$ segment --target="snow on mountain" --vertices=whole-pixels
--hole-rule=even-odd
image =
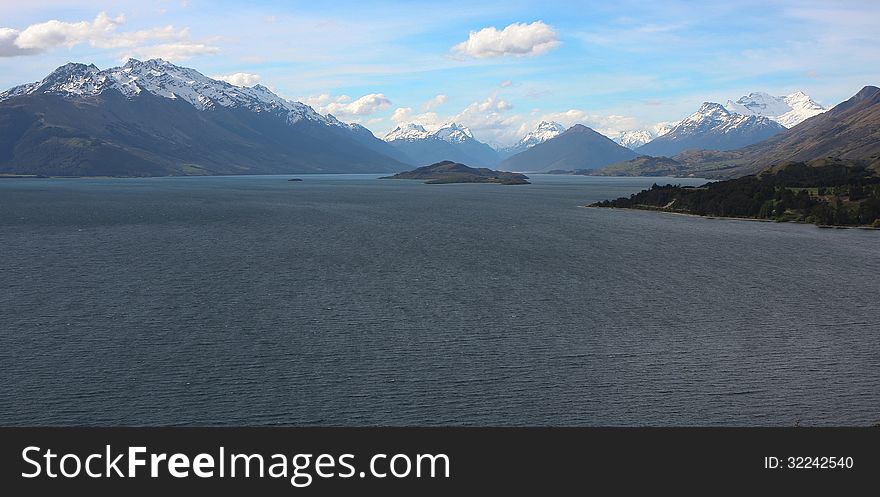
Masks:
[[[756,120],[750,119],[751,115],[745,115],[730,111],[720,104],[711,102],[704,102],[698,111],[692,114],[675,126],[670,132],[687,132],[691,134],[703,131],[729,132],[743,126],[751,123]]]
[[[674,126],[666,133],[639,147],[636,151],[643,154],[657,156],[663,155],[670,157],[687,149],[730,150],[756,143],[785,130],[784,126],[764,116],[744,115],[730,111],[720,104],[711,102],[704,102],[698,110]]]
[[[433,135],[440,139],[450,143],[459,143],[475,139],[469,128],[453,123],[449,123],[443,125],[438,129],[433,132]]]
[[[332,116],[322,116],[308,105],[282,98],[264,86],[242,87],[208,77],[193,69],[177,66],[161,59],[142,61],[130,58],[125,65],[100,71],[96,66],[72,63],[61,66],[41,81],[15,87],[0,94],[0,101],[17,96],[35,93],[48,93],[71,97],[84,97],[98,95],[107,90],[117,90],[128,98],[133,98],[144,92],[164,98],[184,100],[200,110],[207,110],[220,107],[246,108],[254,112],[267,112],[284,114],[290,124],[306,119],[329,125],[352,128],[350,124],[343,123]]]
[[[549,121],[541,121],[534,130],[531,131],[522,138],[514,147],[517,148],[526,149],[555,137],[562,133],[567,129],[560,123]]]
[[[385,141],[403,140],[408,141],[420,140],[426,138],[429,134],[424,126],[414,123],[409,123],[400,125],[390,132],[384,137]]]
[[[622,132],[617,136],[612,139],[619,144],[631,149],[634,149],[651,141],[655,136],[650,130],[631,130]]]
[[[724,107],[729,111],[744,115],[765,116],[788,128],[792,127],[809,118],[829,110],[814,101],[811,97],[800,91],[784,96],[775,96],[762,92],[754,92],[742,97],[735,102],[728,100]]]
[[[384,137],[385,141],[389,142],[397,140],[412,141],[431,139],[438,139],[450,143],[459,143],[474,139],[473,135],[469,128],[455,123],[446,123],[440,126],[429,129],[422,125],[414,123],[406,123],[398,126]]]
[[[566,131],[566,127],[559,123],[551,121],[541,121],[536,127],[522,138],[514,145],[505,147],[501,147],[497,149],[499,153],[504,158],[512,156],[553,138],[561,134]]]
[[[617,143],[631,149],[635,149],[651,141],[652,140],[669,132],[677,123],[664,123],[657,123],[649,129],[631,130],[622,132],[612,139]]]
[[[678,125],[678,122],[662,122],[654,125],[650,130],[654,137],[662,136],[672,130],[674,126]]]

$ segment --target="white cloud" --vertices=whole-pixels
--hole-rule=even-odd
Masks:
[[[328,94],[323,94],[299,100],[311,106],[323,114],[332,114],[341,119],[370,115],[390,107],[392,103],[384,94],[377,93],[362,96],[354,101],[350,96],[344,95],[334,97]]]
[[[457,114],[449,115],[441,115],[432,111],[416,114],[412,108],[408,107],[396,108],[390,119],[395,125],[410,122],[420,124],[430,129],[452,121],[469,127],[478,139],[494,144],[515,141],[517,131],[522,120],[521,116],[508,113],[514,108],[509,102],[494,95],[480,101],[472,102]]]
[[[118,28],[127,22],[124,15],[112,17],[101,11],[92,21],[66,22],[55,20],[30,25],[21,31],[11,28],[0,28],[0,57],[6,57],[37,54],[59,47],[73,47],[80,44],[87,43],[96,48],[109,49],[129,49],[129,56],[160,57],[175,60],[185,59],[196,55],[213,54],[219,52],[218,48],[203,42],[194,42],[189,39],[189,30],[185,28],[178,29],[172,25],[136,31],[119,31]]]
[[[258,83],[263,78],[258,74],[240,72],[227,75],[218,75],[210,76],[214,79],[221,80],[237,86],[242,86],[249,87]]]
[[[482,140],[492,144],[498,144],[511,142],[517,139],[517,131],[523,120],[522,115],[510,113],[514,106],[508,102],[494,95],[483,100],[471,103],[452,119],[470,128],[474,134]]]
[[[425,112],[435,108],[446,103],[448,99],[447,95],[443,94],[439,94],[425,102],[422,106],[422,111]]]
[[[413,109],[410,107],[396,108],[391,117],[391,120],[396,123],[408,122],[412,120],[413,113]]]
[[[507,88],[513,86],[513,84],[514,84],[512,80],[504,80],[506,81],[502,81],[499,86],[503,88]]]
[[[433,126],[438,126],[450,120],[449,116],[443,117],[435,112],[424,112],[416,115],[413,108],[409,107],[396,108],[391,117],[391,121],[396,124],[409,123],[415,123],[423,125],[429,128]]]
[[[84,42],[93,42],[110,36],[117,27],[125,22],[125,15],[120,15],[115,18],[110,17],[102,11],[92,22],[84,21],[72,23],[53,20],[31,25],[19,33],[15,41],[16,45],[24,49],[46,50],[62,46],[71,47]]]
[[[579,109],[571,109],[561,112],[541,113],[535,123],[541,120],[554,121],[569,127],[575,124],[582,124],[589,127],[602,134],[611,137],[617,136],[624,131],[640,129],[644,128],[643,123],[637,119],[632,117],[617,115],[592,114]]]
[[[500,31],[493,27],[484,28],[478,31],[471,31],[467,40],[454,46],[452,51],[465,55],[477,58],[487,58],[503,56],[530,56],[544,54],[556,47],[560,44],[557,32],[550,26],[541,21],[536,21],[530,24],[516,23],[509,25]]]
[[[10,28],[0,28],[0,57],[11,57],[23,55],[31,55],[39,52],[39,50],[23,48],[15,44],[20,32]]]
[[[179,61],[202,55],[213,55],[219,53],[220,48],[202,43],[175,43],[171,44],[162,44],[143,47],[137,49],[122,57],[123,60],[131,57],[147,59],[160,58],[171,61]]]

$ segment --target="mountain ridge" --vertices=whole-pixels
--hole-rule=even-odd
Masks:
[[[405,169],[410,164],[400,159],[398,152],[360,125],[343,123],[331,115],[323,116],[307,105],[283,99],[264,86],[240,87],[205,76],[193,69],[177,66],[157,58],[143,62],[132,58],[123,66],[100,70],[93,64],[67,63],[37,82],[19,85],[0,94],[0,171],[57,175],[128,175],[290,173],[323,172],[391,172]]]
[[[698,110],[677,124],[668,132],[637,148],[635,152],[645,155],[670,157],[689,149],[732,150],[761,141],[787,128],[764,116],[746,115],[731,112],[720,104],[712,102],[704,102]]]

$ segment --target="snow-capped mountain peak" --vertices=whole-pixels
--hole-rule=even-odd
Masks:
[[[619,144],[630,149],[634,149],[652,140],[655,136],[651,131],[642,129],[643,130],[630,130],[622,132],[617,136],[612,139]]]
[[[719,103],[709,102],[704,102],[698,110],[687,118],[684,120],[690,122],[721,121],[727,119],[732,113]]]
[[[434,136],[450,143],[458,143],[473,139],[474,139],[473,135],[469,128],[455,123],[446,123],[432,133]]]
[[[427,128],[421,124],[413,123],[409,123],[400,125],[386,135],[384,139],[389,142],[397,140],[412,141],[431,139],[436,139],[445,141],[451,143],[459,143],[474,139],[473,135],[468,127],[452,122],[437,127]]]
[[[564,132],[566,129],[562,124],[551,121],[541,121],[535,128],[527,134],[517,143],[516,148],[526,149],[555,137]]]
[[[403,140],[410,141],[423,139],[427,137],[428,133],[424,126],[414,123],[407,123],[398,126],[384,137],[385,141]]]
[[[773,123],[768,117],[753,115],[745,115],[730,111],[720,104],[713,102],[704,102],[698,111],[682,121],[671,129],[669,134],[692,134],[709,132],[718,133],[729,133],[741,129],[757,126],[766,127]]]
[[[753,92],[735,101],[728,100],[725,106],[730,111],[745,115],[765,116],[787,127],[792,127],[809,118],[828,110],[816,102],[801,90],[785,96],[773,96],[764,92]]]
[[[127,98],[134,98],[144,92],[164,98],[184,100],[199,110],[208,110],[223,107],[244,108],[257,113],[266,112],[278,114],[292,124],[304,119],[320,122],[324,124],[351,128],[351,125],[321,115],[308,105],[284,99],[264,86],[240,87],[208,77],[193,69],[177,66],[160,58],[143,61],[130,58],[123,66],[100,70],[93,65],[70,63],[60,67],[39,82],[18,86],[0,94],[0,101],[16,96],[35,93],[55,94],[68,98],[95,96],[109,90],[116,90]]]
[[[654,125],[647,129],[630,130],[624,131],[612,139],[619,144],[633,150],[651,141],[652,140],[669,132],[677,123],[662,122]]]

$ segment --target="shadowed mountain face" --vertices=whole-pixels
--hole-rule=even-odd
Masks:
[[[195,71],[159,61],[130,61],[125,67],[99,71],[93,66],[68,64],[40,82],[15,88],[0,94],[0,172],[58,175],[146,176],[192,174],[240,174],[390,172],[407,169],[401,154],[360,126],[342,123],[331,116],[321,116],[304,104],[286,101],[262,87],[241,88],[205,77]]]
[[[504,170],[517,171],[535,171],[593,169],[634,158],[638,155],[631,150],[618,144],[606,137],[583,125],[575,125],[557,136],[536,145],[503,161],[499,167]]]

